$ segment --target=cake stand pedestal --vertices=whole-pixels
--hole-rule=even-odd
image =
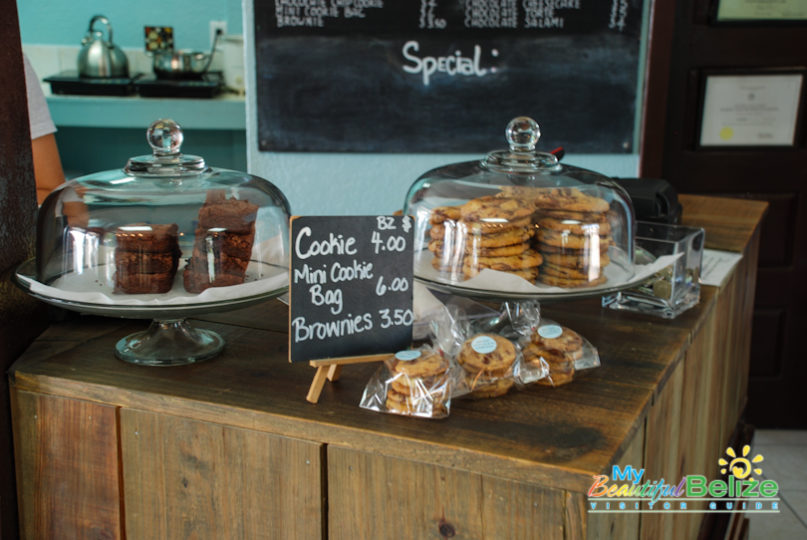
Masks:
[[[184,319],[158,320],[154,319],[147,330],[131,334],[117,342],[114,354],[121,360],[135,364],[153,366],[168,366],[183,365],[200,362],[216,356],[223,350],[225,342],[221,336],[210,330],[194,328]]]

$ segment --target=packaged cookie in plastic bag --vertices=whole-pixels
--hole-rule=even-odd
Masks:
[[[505,320],[501,313],[487,306],[463,297],[445,297],[444,316],[433,321],[432,330],[432,341],[458,368],[458,375],[452,389],[452,397],[467,396],[477,398],[495,397],[507,393],[513,385],[513,368],[518,356],[518,350],[512,342],[498,334]]]
[[[528,358],[525,349],[530,343],[530,338],[537,330],[541,324],[540,305],[538,301],[519,301],[503,303],[503,308],[508,324],[501,332],[505,335],[511,337],[517,344],[521,351],[521,357],[514,370],[514,380],[519,387],[527,385],[545,379],[549,373],[549,364],[539,358]]]
[[[534,381],[538,384],[555,387],[567,384],[573,380],[575,372],[599,366],[600,361],[597,349],[587,340],[578,333],[553,321],[545,320],[530,334],[529,341],[523,342],[523,354],[525,365],[547,365],[549,374],[544,378]]]
[[[457,362],[464,372],[464,382],[468,392],[468,397],[475,398],[485,398],[496,397],[506,394],[514,384],[513,370],[521,353],[513,342],[501,335],[489,333],[471,335],[463,343],[457,356]]]
[[[449,315],[440,326],[435,328],[434,339],[449,358],[454,358],[464,374],[454,387],[454,397],[466,395],[472,398],[486,398],[504,395],[515,385],[524,385],[546,376],[547,368],[539,363],[527,365],[523,362],[519,339],[529,335],[532,328],[537,327],[540,319],[540,311],[538,302],[528,302],[505,303],[498,311],[468,299],[454,297],[446,302],[446,311]]]
[[[451,364],[439,351],[429,346],[424,346],[417,349],[399,351],[383,362],[366,386],[359,407],[381,412],[427,418],[443,418],[449,415],[453,382],[456,377],[456,370],[452,375]]]

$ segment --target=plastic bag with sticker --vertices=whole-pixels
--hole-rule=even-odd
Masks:
[[[547,366],[540,363],[525,365],[521,352],[520,339],[530,334],[540,322],[540,304],[536,301],[525,301],[507,302],[501,305],[498,311],[488,306],[464,297],[449,297],[445,300],[446,316],[434,329],[434,342],[461,367],[464,375],[455,386],[453,397],[468,395],[477,398],[504,395],[515,385],[521,386],[545,377],[548,371]]]
[[[469,397],[475,399],[497,397],[506,394],[515,384],[514,374],[521,363],[521,351],[517,344],[511,340],[497,333],[475,333],[468,336],[464,341],[457,356],[457,363],[462,369],[464,376],[462,390]]]
[[[573,330],[545,318],[538,327],[530,335],[528,339],[522,339],[522,347],[525,364],[545,364],[548,368],[548,375],[544,378],[534,381],[539,384],[555,387],[567,384],[573,380],[576,372],[600,366],[600,361],[597,349],[585,338]]]
[[[505,302],[502,307],[508,322],[507,327],[503,329],[503,333],[511,337],[518,345],[521,351],[521,358],[515,367],[513,376],[517,386],[521,387],[546,378],[549,373],[549,364],[541,359],[528,356],[523,349],[530,344],[530,336],[535,333],[541,323],[540,308],[540,303],[535,300]]]
[[[456,369],[452,371],[454,382],[452,389],[452,398],[468,395],[472,397],[491,397],[504,394],[512,385],[512,366],[517,352],[510,341],[497,335],[503,315],[494,309],[464,297],[448,296],[443,299],[445,306],[444,317],[434,321],[432,329],[432,341],[435,347],[440,349]],[[479,337],[472,348],[471,340]]]
[[[452,371],[451,362],[439,351],[428,345],[415,349],[411,349],[397,352],[384,361],[365,387],[359,407],[380,412],[425,418],[443,418],[449,416],[452,389],[457,373]]]

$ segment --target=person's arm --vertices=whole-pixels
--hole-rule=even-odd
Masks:
[[[64,181],[64,175],[54,134],[56,129],[50,114],[44,93],[34,70],[27,56],[23,55],[29,114],[29,124],[32,143],[32,148],[34,171],[38,203],[41,204],[49,193]]]
[[[32,140],[32,152],[38,204],[42,204],[44,200],[51,191],[64,182],[64,175],[55,138],[54,134],[51,133]]]

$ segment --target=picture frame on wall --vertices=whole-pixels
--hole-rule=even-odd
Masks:
[[[804,90],[805,70],[774,71],[759,70],[742,72],[709,71],[703,74],[701,92],[701,119],[697,139],[699,147],[792,147],[796,145],[801,129],[799,120]]]
[[[802,0],[779,0],[775,2],[768,0],[714,0],[712,7],[712,20],[717,23],[748,23],[763,22],[767,24],[774,23],[790,23],[807,22],[807,3]]]

